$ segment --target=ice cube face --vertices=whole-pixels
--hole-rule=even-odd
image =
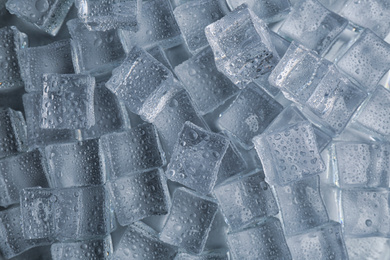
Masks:
[[[116,30],[98,31],[89,31],[85,24],[79,19],[74,19],[67,22],[67,26],[72,39],[71,41],[73,65],[76,73],[91,73],[94,75],[104,74],[111,70],[115,67],[118,66],[123,59],[125,54]]]
[[[211,251],[213,252],[205,252],[199,255],[190,254],[183,252],[178,253],[174,259],[175,260],[229,260],[229,257],[227,253],[225,252],[217,252]]]
[[[45,147],[45,152],[48,163],[48,169],[49,175],[52,180],[52,185],[57,188],[104,184],[106,181],[106,173],[104,166],[103,159],[99,149],[99,140],[97,139],[85,140],[87,141],[68,143],[50,145]]]
[[[152,47],[147,49],[147,52],[151,55],[158,61],[162,64],[167,68],[172,71],[173,71],[173,69],[167,56],[163,48],[159,45]]]
[[[42,78],[43,74],[57,73],[60,74],[70,74],[74,73],[71,53],[70,42],[68,39],[62,40],[43,46],[26,48],[19,50],[18,55],[20,69],[22,78],[25,84],[25,90],[28,92],[35,92],[33,91],[42,92],[43,90],[43,83]]]
[[[380,80],[390,69],[390,45],[376,35],[369,29],[365,29],[361,34],[359,38],[337,62],[337,66],[349,76],[354,79],[366,89],[370,92],[374,90]],[[375,46],[375,48],[371,47]]]
[[[262,21],[245,6],[241,6],[221,19],[207,26],[205,32],[209,43],[214,53],[216,65],[219,71],[226,75],[230,80],[240,88],[245,88],[250,81],[260,79],[266,79],[269,73],[279,61],[279,57],[274,47],[271,42],[268,29],[265,23]]]
[[[112,258],[113,252],[113,247],[111,237],[110,235],[103,238],[77,242],[71,242],[55,243],[51,245],[51,253],[53,260],[65,260],[70,258],[84,260],[89,260],[91,259],[96,260],[98,259],[103,260],[107,260]]]
[[[253,139],[255,146],[255,148],[262,162],[265,174],[269,183],[283,186],[291,182],[296,181],[310,175],[318,174],[324,171],[326,167],[318,151],[314,131],[310,123],[306,121],[298,123],[280,130],[258,136]]]
[[[218,208],[217,203],[210,198],[201,196],[185,188],[179,188],[173,193],[172,205],[170,212],[163,228],[160,234],[160,238],[163,242],[180,247],[190,253],[198,254],[202,252],[204,248],[210,229],[212,223]],[[193,230],[195,226],[197,230]]]
[[[151,228],[142,222],[138,222],[128,226],[119,243],[116,249],[113,260],[117,260],[126,259],[128,258],[136,260],[168,259],[172,259],[177,252],[176,248],[159,240],[155,231]]]
[[[123,132],[113,133],[101,137],[100,143],[102,152],[105,158],[105,163],[110,174],[110,178],[113,179],[132,174],[147,171],[161,167],[166,164],[165,156],[158,139],[157,133],[153,125],[149,124],[144,124]]]
[[[305,260],[314,259],[348,259],[348,254],[345,246],[340,223],[335,222],[331,221],[319,227],[312,229],[306,233],[291,237],[287,238],[287,242],[291,252],[293,259],[301,259]]]
[[[291,3],[287,0],[278,0],[274,1],[260,0],[227,0],[226,2],[231,10],[232,10],[245,3],[254,13],[256,15],[261,19],[267,23],[271,23],[279,21],[286,17],[291,7]]]
[[[43,77],[43,90],[41,112],[41,127],[45,129],[71,129],[88,128],[95,124],[94,107],[94,102],[95,78],[88,75],[68,74],[45,74]]]
[[[146,48],[159,45],[165,48],[169,48],[179,44],[181,41],[180,34],[180,30],[174,17],[172,7],[170,1],[164,0],[149,0],[147,1],[143,1],[141,7],[141,11],[138,17],[138,24],[139,28],[136,33],[126,30],[120,30],[120,34],[121,40],[125,48],[129,50],[136,45]]]
[[[390,232],[389,217],[388,213],[389,209],[389,192],[386,190],[368,189],[343,189],[341,192],[341,207],[344,226],[344,233],[347,235],[351,235],[360,237],[365,236],[380,236],[389,237]]]
[[[374,136],[385,137],[390,135],[390,96],[390,92],[386,89],[379,85],[374,92],[369,98],[362,106],[359,110],[356,116],[353,120],[356,124],[357,128],[362,130]]]
[[[167,215],[170,205],[169,193],[164,174],[162,170],[153,170],[153,171],[141,173],[116,179],[115,181],[112,181],[110,185],[112,197],[115,204],[115,210],[118,221],[120,225],[125,226],[147,217],[155,215]]]
[[[328,215],[320,194],[319,180],[319,176],[312,176],[292,183],[283,187],[277,186],[275,188],[283,220],[285,234],[289,236],[299,233],[301,233],[325,223],[329,220]]]
[[[261,175],[257,172],[237,178],[234,179],[214,188],[214,194],[218,201],[219,206],[231,230],[236,230],[247,225],[257,219],[262,217],[276,215],[279,211],[276,201],[268,184],[263,180]]]
[[[34,1],[26,0],[10,0],[6,2],[6,7],[10,13],[15,15],[24,20],[36,26],[43,31],[54,36],[57,34],[64,21],[66,16],[70,9],[73,3],[73,0],[32,0]]]
[[[21,77],[18,63],[17,52],[21,49],[26,48],[28,44],[28,40],[27,35],[21,32],[15,27],[11,26],[12,27],[4,27],[0,29],[0,55],[3,60],[1,64],[2,69],[0,72],[0,92],[3,92],[17,89],[23,86],[23,82]]]
[[[214,0],[201,0],[199,1],[191,1],[182,5],[178,6],[174,11],[174,15],[179,27],[183,37],[187,45],[189,50],[193,53],[195,53],[208,44],[207,39],[204,32],[204,28],[208,25],[220,19],[224,16],[223,11],[219,5],[218,1]]]
[[[248,168],[248,166],[246,162],[243,157],[237,149],[231,142],[222,160],[218,171],[216,185],[217,185],[223,182],[229,178],[233,176],[242,172]]]
[[[86,25],[89,30],[94,31],[105,31],[107,30],[121,28],[129,30],[136,30],[137,28],[136,11],[137,13],[137,1],[130,0],[126,1],[106,0],[76,0],[75,2],[78,12],[78,16]]]
[[[382,17],[388,17],[390,14],[390,6],[388,1],[384,0],[377,0],[373,1],[367,0],[359,1],[347,0],[339,14],[352,22],[371,30],[376,34],[383,39],[387,36],[390,31],[390,26],[388,22]]]
[[[240,143],[245,147],[249,148],[253,145],[251,140],[255,136],[261,134],[277,115],[282,111],[283,107],[263,90],[259,88],[255,84],[251,83],[243,90],[229,107],[228,109],[223,112],[218,120],[218,124],[222,129],[227,131],[237,138]]]
[[[26,129],[26,124],[23,116],[21,112],[13,110],[9,108],[5,109],[0,107],[0,137],[2,141],[0,143],[0,158],[16,154],[23,151],[27,150]]]
[[[170,161],[167,167],[166,174],[169,179],[182,184],[203,194],[207,194],[211,192],[215,184],[220,164],[229,144],[229,141],[221,135],[210,132],[203,129],[190,122],[186,122],[180,134],[176,144]]]
[[[216,68],[213,53],[210,47],[206,47],[195,55],[175,68],[175,73],[183,83],[184,87],[190,95],[192,99],[201,113],[203,115],[212,111],[236,93],[237,93],[238,89],[233,83]]]
[[[282,259],[292,259],[285,239],[280,221],[274,217],[270,217],[259,223],[253,226],[237,232],[228,234],[228,243],[231,255],[236,260],[240,259],[255,260],[260,258],[263,259],[275,259],[273,260]]]
[[[92,186],[88,187],[84,187],[56,189],[49,189],[33,188],[23,189],[21,193],[21,213],[23,224],[23,232],[25,239],[54,239],[60,241],[89,239],[107,236],[111,230],[111,223],[112,219],[111,208],[111,204],[108,192],[104,186]]]
[[[0,159],[0,206],[5,207],[14,204],[19,203],[19,193],[23,188],[39,186],[42,187],[48,187],[48,182],[45,175],[46,173],[43,156],[39,150],[35,150]]]
[[[27,131],[27,135],[28,143],[30,147],[41,147],[47,145],[56,143],[69,142],[76,141],[76,136],[74,130],[66,129],[43,129],[40,127],[41,117],[40,119],[41,114],[42,94],[38,92],[23,94],[23,104],[25,112],[26,117]]]
[[[349,142],[337,142],[332,145],[333,165],[333,169],[335,184],[343,188],[351,188],[355,187],[368,188],[374,188],[379,187],[388,188],[390,184],[388,169],[390,164],[390,144],[378,142],[373,143]]]
[[[313,50],[322,55],[327,50],[338,35],[344,30],[348,23],[346,19],[329,10],[316,0],[310,0],[308,1],[300,1],[296,4],[295,4],[290,13],[280,28],[279,33],[286,38],[289,38],[302,44],[308,48]]]

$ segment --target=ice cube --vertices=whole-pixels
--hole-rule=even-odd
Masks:
[[[198,53],[175,68],[175,72],[197,107],[202,115],[211,112],[228,99],[238,92],[238,88],[225,76],[216,69],[213,52],[210,47],[207,47],[198,52]]]
[[[207,252],[203,252],[203,253],[199,255],[189,254],[185,252],[182,252],[178,253],[174,259],[175,260],[229,260],[229,258],[228,253],[224,252],[214,251],[209,251]]]
[[[153,170],[149,172],[139,173],[134,175],[122,177],[112,181],[110,185],[112,197],[115,204],[115,212],[120,225],[125,226],[150,216],[157,215],[167,215],[170,207],[170,201],[168,188],[166,183],[166,179],[162,170]]]
[[[276,201],[268,184],[263,180],[262,175],[255,171],[247,175],[234,178],[221,185],[214,188],[214,194],[218,201],[219,206],[231,230],[237,230],[263,217],[275,215],[279,212]]]
[[[229,178],[235,175],[239,174],[245,170],[249,168],[246,162],[239,151],[237,149],[235,145],[231,142],[225,153],[224,157],[223,157],[218,171],[216,185],[220,184]]]
[[[43,79],[43,92],[41,106],[41,128],[48,129],[72,129],[89,128],[95,124],[95,120],[93,103],[95,86],[95,78],[88,75],[70,74],[44,74]]]
[[[60,74],[70,74],[74,73],[72,61],[70,42],[70,39],[65,39],[42,46],[25,48],[18,51],[18,59],[22,78],[25,84],[25,91],[30,92],[36,91],[39,92],[43,92],[43,83],[42,78],[43,74],[57,73]]]
[[[190,122],[186,122],[183,127],[175,146],[171,159],[167,167],[166,174],[170,180],[175,181],[206,195],[211,192],[215,184],[220,164],[230,142],[223,136],[203,129]]]
[[[172,71],[173,71],[173,69],[171,63],[168,58],[166,53],[163,48],[159,45],[152,47],[147,49],[147,52],[151,55],[158,61],[162,64],[167,68]]]
[[[279,57],[271,41],[268,28],[265,23],[261,20],[249,9],[244,4],[221,19],[209,25],[204,29],[209,43],[214,52],[215,60],[217,68],[231,80],[235,84],[240,88],[245,88],[250,81],[268,77],[269,72],[272,70],[279,60]]]
[[[190,253],[198,254],[202,252],[204,248],[210,229],[212,223],[218,208],[217,203],[210,198],[196,194],[196,193],[185,188],[179,188],[174,191],[172,202],[172,206],[167,219],[159,237],[163,242],[180,247]]]

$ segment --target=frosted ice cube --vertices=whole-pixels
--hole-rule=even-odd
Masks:
[[[86,25],[89,30],[96,31],[103,31],[120,28],[134,31],[137,30],[137,22],[136,18],[137,10],[137,1],[135,0],[118,1],[114,0],[76,0],[75,3],[76,7],[78,10],[78,16]]]
[[[71,37],[72,56],[73,64],[76,73],[83,73],[88,72],[94,75],[105,74],[110,71],[115,67],[118,66],[125,56],[125,53],[116,30],[98,31],[89,31],[88,29],[82,21],[78,19],[73,19],[67,22],[67,26]]]
[[[57,73],[60,74],[70,74],[74,73],[71,51],[70,39],[57,41],[43,46],[25,48],[18,51],[18,59],[22,78],[25,84],[25,91],[30,92],[36,91],[39,92],[43,92],[43,83],[42,78],[43,74]]]
[[[128,259],[141,260],[166,259],[172,259],[176,255],[177,249],[173,246],[167,244],[163,242],[158,239],[157,234],[154,230],[142,222],[138,222],[128,226],[119,243],[115,251],[113,259],[116,260]]]
[[[193,53],[197,52],[204,46],[208,45],[207,39],[204,30],[206,26],[222,18],[224,15],[223,11],[219,4],[218,0],[201,0],[199,1],[191,1],[181,5],[175,8],[174,15],[182,34],[182,36],[187,45],[189,50]]]
[[[237,230],[253,222],[257,219],[268,216],[276,215],[279,211],[276,201],[268,184],[263,180],[262,175],[257,172],[253,172],[250,174],[234,178],[221,185],[214,188],[214,194],[218,201],[221,210],[231,230]]]
[[[95,86],[95,78],[88,75],[70,74],[44,74],[43,79],[43,92],[41,106],[41,127],[45,129],[72,129],[89,128],[95,124],[95,120],[93,103]]]
[[[109,134],[101,137],[101,149],[104,155],[106,166],[110,174],[110,178],[112,179],[136,173],[143,172],[158,168],[164,166],[166,163],[165,156],[160,144],[156,131],[153,125],[149,124],[143,124],[126,131]]]
[[[215,184],[220,164],[230,142],[224,136],[210,132],[199,127],[190,122],[186,122],[183,127],[176,144],[170,161],[167,167],[166,174],[170,180],[178,182],[201,193],[207,194],[211,192]]]
[[[242,259],[251,260],[265,259],[273,260],[277,260],[281,259],[286,260],[292,259],[285,239],[280,221],[276,218],[270,217],[252,226],[237,232],[228,234],[228,243],[231,255],[234,260]]]
[[[23,151],[27,150],[26,129],[26,123],[23,116],[21,112],[13,110],[9,108],[0,108],[0,136],[1,140],[0,145],[0,158],[16,154]]]
[[[292,10],[280,28],[279,33],[286,38],[299,42],[308,48],[313,50],[320,54],[325,53],[336,38],[346,27],[348,25],[348,21],[344,18],[326,8],[317,0],[300,0],[292,9]]]
[[[0,92],[4,92],[16,89],[23,87],[23,82],[20,73],[18,62],[17,52],[21,49],[26,48],[28,44],[28,40],[27,35],[21,32],[14,26],[4,27],[0,29],[0,55],[2,58],[0,74]]]
[[[270,39],[269,30],[264,22],[255,15],[245,6],[243,5],[216,22],[209,25],[204,29],[209,43],[214,53],[216,65],[219,70],[223,73],[235,84],[240,88],[245,88],[250,81],[268,77],[269,72],[272,70],[279,60],[279,57]]]
[[[115,212],[120,225],[125,226],[150,216],[157,215],[167,215],[170,207],[170,202],[169,193],[164,174],[162,170],[154,170],[149,172],[139,173],[134,175],[122,177],[112,181],[110,185],[112,197],[115,204]]]
[[[294,125],[269,133],[257,136],[253,140],[258,156],[260,157],[267,180],[271,184],[285,185],[291,182],[296,181],[310,175],[317,174],[323,172],[326,168],[317,147],[314,131],[310,123],[306,122],[300,122]]]
[[[381,39],[370,30],[369,29],[365,29],[357,40],[337,62],[337,66],[349,76],[354,79],[370,92],[374,90],[380,80],[390,69],[390,44]]]
[[[48,182],[46,178],[46,169],[44,159],[40,151],[38,150],[35,150],[0,159],[0,206],[5,207],[14,204],[19,203],[19,192],[24,188],[37,186],[48,187]]]
[[[213,52],[208,46],[175,68],[175,72],[197,107],[202,114],[205,114],[211,112],[228,99],[238,92],[238,88],[227,78],[222,73],[218,71],[215,65]]]
[[[57,34],[63,23],[67,14],[72,6],[73,2],[72,0],[7,0],[6,6],[9,12],[28,22],[33,24],[42,30],[54,36]]]
[[[311,260],[312,259],[348,259],[348,254],[345,245],[343,235],[341,228],[340,223],[335,222],[331,221],[319,227],[313,229],[303,234],[287,238],[287,242],[291,252],[293,259]]]
[[[320,193],[320,183],[319,176],[315,175],[292,183],[283,187],[275,186],[275,188],[283,221],[285,234],[289,236],[306,231],[307,230],[328,222],[329,218]]]
[[[263,90],[251,82],[244,90],[242,90],[238,96],[230,106],[220,116],[218,120],[218,124],[220,128],[229,132],[243,145],[247,148],[249,148],[253,145],[251,141],[254,136],[261,134],[277,115],[282,111],[283,107]]]
[[[71,242],[55,243],[51,245],[51,254],[53,260],[66,260],[70,259],[91,260],[91,259],[96,260],[107,260],[112,258],[113,252],[113,247],[111,237],[110,235],[104,238],[75,242]]]
[[[164,242],[180,247],[190,253],[198,254],[202,252],[204,248],[210,229],[212,223],[218,208],[217,203],[209,197],[200,196],[194,192],[184,188],[179,188],[173,193],[172,206],[170,212],[163,228],[160,234],[160,239]]]

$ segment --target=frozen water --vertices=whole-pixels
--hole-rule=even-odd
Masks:
[[[218,124],[220,128],[229,132],[243,145],[248,148],[249,148],[253,145],[251,141],[254,136],[261,134],[277,115],[282,111],[283,107],[263,90],[251,82],[244,90],[242,90],[238,96],[230,106],[220,116],[218,120]]]
[[[122,177],[112,181],[110,185],[112,197],[115,204],[115,212],[120,225],[125,226],[147,217],[155,215],[164,215],[168,214],[170,203],[168,188],[166,183],[166,179],[162,170],[154,170],[149,172],[139,173],[134,175]]]
[[[337,66],[349,76],[354,79],[365,88],[369,92],[373,91],[381,79],[390,69],[390,45],[376,35],[369,29],[365,29],[357,40],[337,62]],[[371,47],[375,46],[375,48]]]
[[[35,25],[40,29],[53,36],[57,34],[63,23],[67,14],[72,6],[73,2],[72,0],[7,0],[6,7],[10,13],[15,15],[24,20]]]
[[[287,260],[292,259],[285,239],[280,221],[276,218],[270,217],[252,226],[237,232],[228,234],[228,243],[231,255],[234,260],[244,259],[249,260],[267,259],[268,260],[281,260],[279,259]]]
[[[167,56],[163,48],[159,45],[155,46],[148,49],[147,48],[147,52],[151,55],[158,61],[167,68],[172,71],[173,71],[173,69]]]
[[[228,99],[238,92],[238,88],[216,68],[213,53],[210,47],[206,47],[195,55],[175,68],[175,72],[176,74],[191,97],[193,101],[201,113],[204,114],[211,112]]]
[[[143,124],[126,131],[109,134],[101,137],[101,149],[104,155],[106,166],[112,179],[132,174],[147,171],[161,167],[166,164],[165,156],[160,144],[156,131],[153,125],[149,124]]]
[[[223,73],[235,84],[240,88],[245,88],[250,81],[268,77],[269,72],[272,70],[279,60],[279,57],[271,41],[268,28],[264,22],[255,15],[244,4],[218,21],[207,26],[205,32],[209,43],[214,53],[216,65],[218,69]]]
[[[316,0],[301,0],[296,3],[280,28],[279,33],[286,38],[288,38],[298,42],[320,54],[325,53],[336,38],[346,27],[348,23],[346,19],[329,10]]]
[[[180,183],[201,193],[207,194],[211,192],[217,179],[218,172],[222,159],[225,154],[229,144],[229,142],[224,136],[210,132],[199,127],[190,122],[186,122],[180,134],[176,144],[170,161],[167,167],[166,174],[170,180]]]
[[[51,145],[45,147],[45,152],[48,163],[48,171],[51,179],[52,185],[55,188],[105,184],[106,180],[106,169],[105,171],[102,155],[99,150],[99,139],[91,139],[80,142],[55,144]]]
[[[1,140],[0,145],[0,158],[16,154],[23,151],[27,150],[26,129],[26,123],[23,116],[21,112],[13,110],[9,108],[0,108],[0,136]]]
[[[288,238],[287,242],[291,252],[293,259],[311,260],[314,259],[348,259],[348,256],[344,242],[343,236],[340,224],[332,221],[313,229],[306,233]]]
[[[74,130],[64,129],[59,130],[57,129],[42,129],[40,126],[41,118],[40,120],[41,112],[42,94],[38,92],[26,94],[23,95],[23,104],[25,112],[26,117],[27,131],[28,145],[31,147],[40,147],[51,144],[65,142],[70,142],[76,140],[76,136]]]
[[[23,226],[23,234],[26,239],[55,239],[59,241],[78,240],[82,240],[103,237],[107,235],[111,232],[111,224],[112,220],[111,207],[111,203],[108,192],[104,186],[92,186],[88,187],[79,187],[73,188],[51,189],[31,188],[23,189],[21,193],[21,215]]]
[[[227,179],[233,176],[242,172],[248,168],[248,166],[246,162],[239,151],[237,149],[233,143],[230,143],[229,147],[228,147],[224,156],[222,159],[217,176],[217,178],[216,185],[217,185],[223,182]]]
[[[220,19],[224,16],[223,10],[221,8],[218,0],[200,0],[198,1],[190,1],[179,6],[174,10],[174,15],[180,29],[183,38],[187,45],[189,50],[193,53],[197,52],[204,46],[208,45],[207,39],[204,30],[206,26]]]
[[[204,248],[210,229],[212,223],[218,208],[217,203],[209,197],[201,196],[185,188],[179,188],[173,193],[172,204],[168,217],[160,234],[160,239],[164,242],[180,247],[190,253],[198,254],[202,252]]]
[[[35,150],[0,159],[0,206],[5,207],[10,205],[19,203],[19,192],[24,188],[37,186],[48,187],[48,182],[46,178],[46,169],[44,163],[44,158],[39,150]]]
[[[21,49],[26,48],[28,44],[28,40],[27,35],[21,32],[14,26],[4,27],[0,29],[0,64],[1,68],[0,73],[0,92],[4,92],[9,91],[23,87],[23,82],[20,73],[18,62],[17,52]]]
[[[254,220],[267,216],[276,215],[279,211],[276,201],[268,184],[263,180],[262,175],[257,172],[253,172],[247,175],[238,177],[228,181],[221,185],[214,188],[214,196],[217,198],[219,206],[231,230],[236,230],[254,222]]]
[[[341,192],[341,205],[342,213],[340,217],[343,224],[345,234],[358,237],[377,236],[390,237],[390,217],[388,213],[389,211],[389,194],[388,190],[372,189],[350,189],[352,190],[343,189]]]
[[[177,249],[173,246],[167,244],[161,241],[157,237],[157,233],[151,228],[145,224],[141,222],[137,222],[127,227],[125,232],[122,237],[116,249],[113,259],[116,260],[130,259],[139,260],[148,260],[167,259],[171,259],[176,255]]]
[[[313,176],[297,181],[283,187],[276,186],[275,188],[283,221],[285,234],[289,236],[306,231],[310,229],[321,225],[325,223],[329,220],[320,192],[320,183],[319,176]]]
[[[301,122],[294,125],[255,137],[253,140],[257,152],[262,162],[267,181],[272,184],[285,185],[291,182],[299,180],[307,176],[323,172],[326,168],[317,147],[314,131],[310,123],[306,121],[307,122]]]
[[[137,22],[136,18],[137,10],[137,1],[135,0],[118,1],[114,0],[76,0],[75,3],[76,7],[78,10],[78,16],[86,25],[89,30],[94,31],[104,31],[112,29],[122,28],[123,29],[137,31]]]
[[[117,66],[118,66],[125,56],[125,53],[116,30],[98,31],[89,31],[88,29],[82,21],[78,19],[73,19],[67,22],[67,25],[71,38],[72,55],[73,65],[76,73],[91,73],[94,75],[105,74]]]
[[[390,187],[390,178],[388,170],[390,166],[390,144],[378,142],[371,143],[355,142],[337,142],[332,145],[333,171],[335,184],[343,188],[353,187],[370,188],[379,187],[387,188]]]
[[[43,90],[41,110],[41,128],[48,129],[70,129],[89,128],[95,124],[94,107],[93,108],[94,102],[95,78],[87,75],[71,74],[44,74],[43,79]]]
[[[216,252],[213,251],[209,252],[205,252],[199,255],[187,254],[189,253],[182,252],[178,253],[174,259],[175,260],[229,260],[229,257],[227,253],[225,252]]]
[[[112,258],[113,252],[113,247],[111,237],[110,235],[104,238],[75,242],[71,242],[55,243],[51,245],[51,254],[53,260],[66,260],[70,259],[89,260],[107,260]]]
[[[266,0],[226,0],[227,3],[231,10],[235,9],[242,4],[247,4],[250,9],[261,19],[268,23],[271,23],[279,21],[285,18],[289,12],[291,5],[289,0],[276,0],[272,1]]]
[[[60,74],[70,74],[74,73],[71,52],[70,42],[67,38],[66,40],[61,40],[47,45],[35,47],[24,48],[19,50],[18,55],[19,65],[22,78],[25,84],[25,91],[30,92],[36,91],[39,92],[43,92],[43,83],[42,78],[43,74],[57,73]]]

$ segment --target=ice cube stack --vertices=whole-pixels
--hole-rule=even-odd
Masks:
[[[114,260],[141,259],[181,260],[344,259],[390,259],[390,4],[386,0],[104,0],[0,0],[0,259],[79,259]]]

